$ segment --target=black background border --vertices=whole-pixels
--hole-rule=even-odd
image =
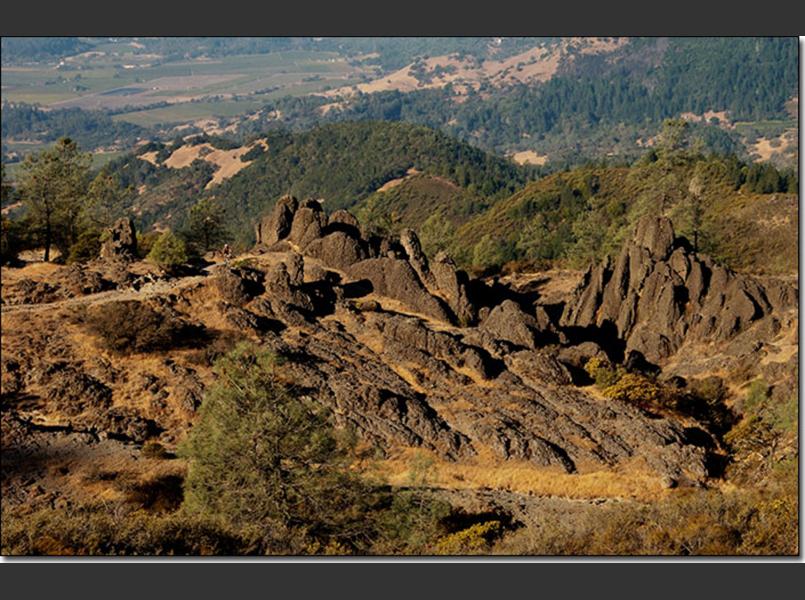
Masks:
[[[351,0],[347,1],[299,0],[260,1],[234,0],[141,0],[124,2],[105,0],[6,0],[0,10],[0,35],[82,35],[303,36],[545,36],[628,35],[651,36],[685,35],[728,36],[752,35],[797,36],[805,30],[805,5],[789,0],[720,1],[700,0],[478,0]]]

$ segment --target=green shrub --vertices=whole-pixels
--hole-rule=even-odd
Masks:
[[[219,555],[250,554],[259,549],[255,541],[244,532],[237,532],[216,519],[193,516],[178,513],[162,516],[151,515],[141,512],[122,514],[102,506],[81,506],[74,509],[61,510],[45,509],[30,514],[16,513],[4,508],[2,515],[2,554],[7,555],[80,555],[88,556],[109,555]]]
[[[154,440],[147,440],[144,444],[141,450],[142,455],[147,458],[158,459],[164,459],[169,457],[170,453],[158,442]]]
[[[3,215],[0,218],[0,264],[5,264],[13,262],[22,248],[21,245],[20,225]]]
[[[568,519],[545,520],[538,528],[530,526],[500,540],[491,551],[496,554],[545,555],[666,555],[674,556],[797,555],[798,549],[796,493],[765,497],[754,491],[739,491],[723,492],[716,488],[708,490],[682,490],[651,504],[627,502],[590,510]]]
[[[457,555],[480,554],[486,553],[489,549],[493,540],[501,535],[502,527],[499,521],[493,520],[475,524],[465,529],[448,535],[439,540],[435,547],[435,554],[444,555]]]
[[[168,230],[161,234],[159,238],[155,241],[150,251],[147,256],[147,260],[166,271],[172,271],[187,262],[188,258],[185,242]]]
[[[651,408],[666,407],[668,395],[663,387],[655,381],[645,376],[633,373],[625,373],[614,383],[604,388],[602,393],[607,397],[632,403],[644,408]]]
[[[155,243],[160,237],[162,234],[157,231],[149,231],[145,233],[137,233],[137,250],[139,258],[145,259],[152,249]]]
[[[604,359],[597,357],[592,357],[585,365],[585,370],[599,388],[606,388],[617,383],[625,373],[622,367],[616,367]]]

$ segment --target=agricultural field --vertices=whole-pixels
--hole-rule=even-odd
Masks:
[[[38,104],[44,108],[63,108],[102,109],[125,113],[120,119],[147,126],[156,123],[194,120],[219,116],[233,116],[255,108],[267,100],[284,95],[300,95],[352,84],[369,78],[370,68],[350,65],[346,59],[332,52],[294,51],[255,55],[241,55],[162,62],[162,56],[153,54],[135,54],[129,43],[109,43],[96,46],[95,50],[61,60],[57,63],[4,67],[2,74],[3,101]],[[160,113],[149,109],[137,111],[136,107],[151,107],[159,103],[183,105],[204,99],[194,106]]]

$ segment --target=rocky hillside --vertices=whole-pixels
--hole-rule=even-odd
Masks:
[[[129,259],[134,253],[121,242],[106,249],[104,260],[68,268],[37,264],[3,271],[2,370],[4,498],[37,506],[68,505],[94,493],[114,499],[148,475],[181,481],[181,461],[155,464],[142,449],[157,440],[170,450],[187,434],[212,377],[211,362],[240,339],[253,339],[286,359],[284,374],[300,392],[331,408],[339,425],[350,427],[388,470],[412,448],[429,452],[441,465],[474,469],[475,479],[456,478],[453,487],[495,486],[493,474],[514,467],[543,484],[506,483],[524,491],[546,492],[545,482],[567,479],[569,494],[608,495],[588,482],[606,480],[618,491],[639,480],[643,495],[674,487],[717,483],[729,455],[716,414],[730,413],[729,405],[704,406],[694,384],[716,374],[730,391],[760,374],[782,391],[795,389],[797,290],[788,284],[735,274],[692,250],[688,241],[676,237],[668,219],[649,217],[641,221],[616,263],[605,262],[581,275],[565,274],[576,289],[548,274],[503,281],[470,279],[443,253],[428,261],[411,229],[392,239],[366,234],[348,211],[337,211],[328,217],[319,202],[285,197],[257,225],[255,250],[230,264],[215,262],[173,278]],[[634,393],[612,394],[591,384],[592,364],[619,366],[639,383],[676,400],[662,404]]]

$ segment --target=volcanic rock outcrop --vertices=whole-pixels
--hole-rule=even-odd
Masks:
[[[255,231],[256,241],[258,245],[271,246],[287,236],[290,232],[294,214],[298,206],[298,201],[294,198],[290,196],[285,196],[277,201],[271,213],[258,222],[255,226]]]
[[[292,244],[304,254],[319,260],[327,266],[345,273],[355,279],[364,279],[370,283],[376,293],[400,301],[413,311],[439,320],[468,324],[475,320],[477,312],[468,296],[465,275],[458,271],[450,258],[442,253],[435,259],[432,270],[415,233],[410,230],[403,231],[398,242],[391,240],[368,240],[363,238],[358,221],[353,215],[343,210],[335,211],[328,220],[319,201],[310,199],[300,202],[291,196],[280,199],[271,212],[256,225],[257,246],[270,247],[284,241]]]
[[[638,351],[649,361],[657,363],[669,357],[687,342],[721,342],[726,341],[767,317],[796,305],[797,292],[793,287],[777,282],[764,285],[750,276],[738,274],[693,251],[687,240],[675,236],[671,221],[664,217],[647,216],[638,223],[632,241],[626,244],[614,264],[608,259],[597,266],[589,268],[565,308],[560,321],[562,327],[586,330],[600,337],[617,338],[625,343],[624,352]]]
[[[133,221],[129,218],[121,218],[114,223],[105,233],[104,239],[101,246],[100,255],[101,259],[113,259],[134,260],[137,255],[137,243],[136,232]]]
[[[352,215],[340,210],[327,217],[318,202],[283,198],[257,226],[258,251],[238,266],[217,265],[209,273],[162,282],[145,290],[120,286],[98,295],[99,282],[65,268],[48,280],[61,282],[55,291],[43,287],[34,299],[3,307],[3,340],[0,370],[4,406],[22,419],[46,417],[43,427],[77,428],[98,437],[138,444],[154,438],[171,446],[184,437],[213,378],[212,361],[244,338],[258,342],[284,359],[281,373],[299,393],[330,408],[338,424],[349,426],[376,454],[394,457],[398,449],[424,448],[446,461],[472,461],[476,467],[494,469],[506,460],[566,473],[641,472],[682,485],[705,481],[720,455],[718,438],[698,417],[649,408],[578,385],[586,363],[594,356],[640,367],[635,352],[656,364],[689,342],[724,341],[752,349],[754,341],[773,338],[782,328],[772,320],[796,304],[796,289],[738,275],[693,252],[665,219],[643,220],[618,259],[590,269],[571,297],[542,302],[539,293],[495,281],[470,280],[443,252],[429,261],[412,230],[396,239],[365,235]],[[107,303],[154,304],[180,321],[199,324],[177,349],[161,346],[144,357],[130,346],[111,353],[89,326],[93,315]],[[775,352],[789,363],[767,366],[782,369],[797,358],[782,348]],[[25,280],[19,292],[24,292],[45,282]],[[81,295],[67,298],[67,277]],[[126,272],[140,270],[139,263],[128,263]]]

